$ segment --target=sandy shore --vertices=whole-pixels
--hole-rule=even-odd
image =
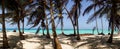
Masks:
[[[70,36],[58,35],[59,42],[61,43],[62,49],[120,49],[119,45],[120,47],[120,36],[116,35],[113,37],[113,43],[112,44],[108,43],[106,43],[107,40],[109,36],[107,35],[93,35],[85,36],[81,36],[81,41],[77,41],[74,36]],[[40,35],[29,34],[31,33],[24,34],[24,35],[26,39],[24,40],[20,40],[19,35],[19,33],[15,32],[7,32],[7,35],[10,47],[12,47],[9,49],[53,49],[52,43],[52,39],[48,39],[44,36]],[[0,33],[0,46],[2,46],[2,33]]]

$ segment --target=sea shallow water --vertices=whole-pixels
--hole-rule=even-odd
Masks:
[[[94,34],[98,34],[97,30],[96,29],[93,33],[92,29],[80,29],[79,32],[81,34],[88,34],[86,33]],[[74,32],[74,30],[72,29],[64,29],[64,33],[67,34],[73,34]],[[35,33],[37,29],[25,29],[24,32],[27,33],[33,33],[34,34]],[[111,32],[106,29],[105,30],[104,28],[103,33],[106,34],[110,33]],[[17,31],[19,30],[11,28],[10,30],[10,28],[8,29],[7,30],[7,31],[12,32],[13,30],[17,30]],[[57,34],[61,34],[61,30],[60,29],[56,29]],[[50,28],[49,32],[52,34],[52,30]],[[99,29],[99,33],[103,32],[101,31],[103,30]],[[42,30],[41,31],[40,29],[39,34],[42,34]],[[115,35],[117,32],[119,31],[115,31]],[[46,29],[45,32],[46,34]],[[1,30],[1,29],[0,28],[0,30]]]

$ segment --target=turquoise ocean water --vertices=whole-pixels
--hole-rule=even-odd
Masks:
[[[79,32],[80,34],[91,33],[93,34],[93,32],[92,29],[80,29]],[[73,34],[74,32],[74,30],[72,29],[64,29],[64,33],[67,34]],[[37,29],[32,29],[28,30],[30,29],[25,29],[24,32],[27,33],[35,33]],[[110,33],[111,32],[106,29],[105,30],[104,28],[103,33],[106,34]],[[56,29],[57,34],[61,34],[61,30],[60,29]],[[12,32],[14,30],[18,30],[14,28],[13,30],[13,28],[9,29],[11,28],[8,29],[6,30]],[[94,34],[97,34],[98,34],[96,29],[94,32]],[[40,29],[39,34],[42,34],[42,30],[41,31]],[[51,29],[49,30],[52,35],[52,30]],[[101,32],[103,31],[99,29],[100,34]],[[116,34],[118,31],[115,31]],[[46,34],[46,29],[45,32]],[[1,30],[1,29],[0,28],[0,30]]]

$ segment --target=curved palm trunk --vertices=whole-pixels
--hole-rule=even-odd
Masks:
[[[76,32],[75,25],[71,17],[70,16],[70,20],[71,20],[74,31],[74,36],[76,36]]]
[[[62,48],[59,42],[57,37],[55,25],[53,13],[53,12],[52,8],[53,9],[52,5],[53,7],[52,0],[50,0],[50,11],[52,23],[52,27],[53,37],[53,42],[54,44],[53,45],[54,49],[62,49]]]
[[[4,4],[4,0],[2,0],[2,22],[3,20],[2,25],[3,38],[3,49],[5,49],[9,48],[8,41],[6,33],[5,22],[5,14],[4,10],[5,12]]]
[[[68,14],[73,26],[74,32],[74,36],[76,36],[76,31],[74,23],[71,17],[71,16],[66,8],[67,7],[64,7]]]
[[[21,33],[20,28],[20,22],[19,21],[17,22],[18,24],[17,23],[19,34],[21,40],[25,40],[24,35],[23,37],[23,33]]]
[[[46,10],[45,4],[46,6],[46,0],[44,0],[44,13],[46,21],[46,26],[47,34],[47,38],[51,38],[49,32],[48,21],[48,19],[45,13],[45,8]]]

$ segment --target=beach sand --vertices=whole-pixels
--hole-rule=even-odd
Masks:
[[[94,35],[80,36],[81,38],[81,40],[79,41],[76,40],[74,36],[70,36],[58,35],[59,42],[61,43],[62,49],[120,49],[119,45],[120,47],[120,36],[116,35],[113,37],[113,43],[112,44],[108,43],[106,43],[106,42],[109,37],[109,35]],[[9,49],[53,49],[52,43],[52,39],[47,39],[45,36],[32,34],[29,33],[25,34],[24,35],[26,39],[24,40],[20,40],[19,35],[19,33],[15,32],[7,32],[7,34],[9,45],[11,48]],[[0,41],[2,41],[2,33],[0,33]],[[2,46],[2,42],[0,42],[0,46]]]

